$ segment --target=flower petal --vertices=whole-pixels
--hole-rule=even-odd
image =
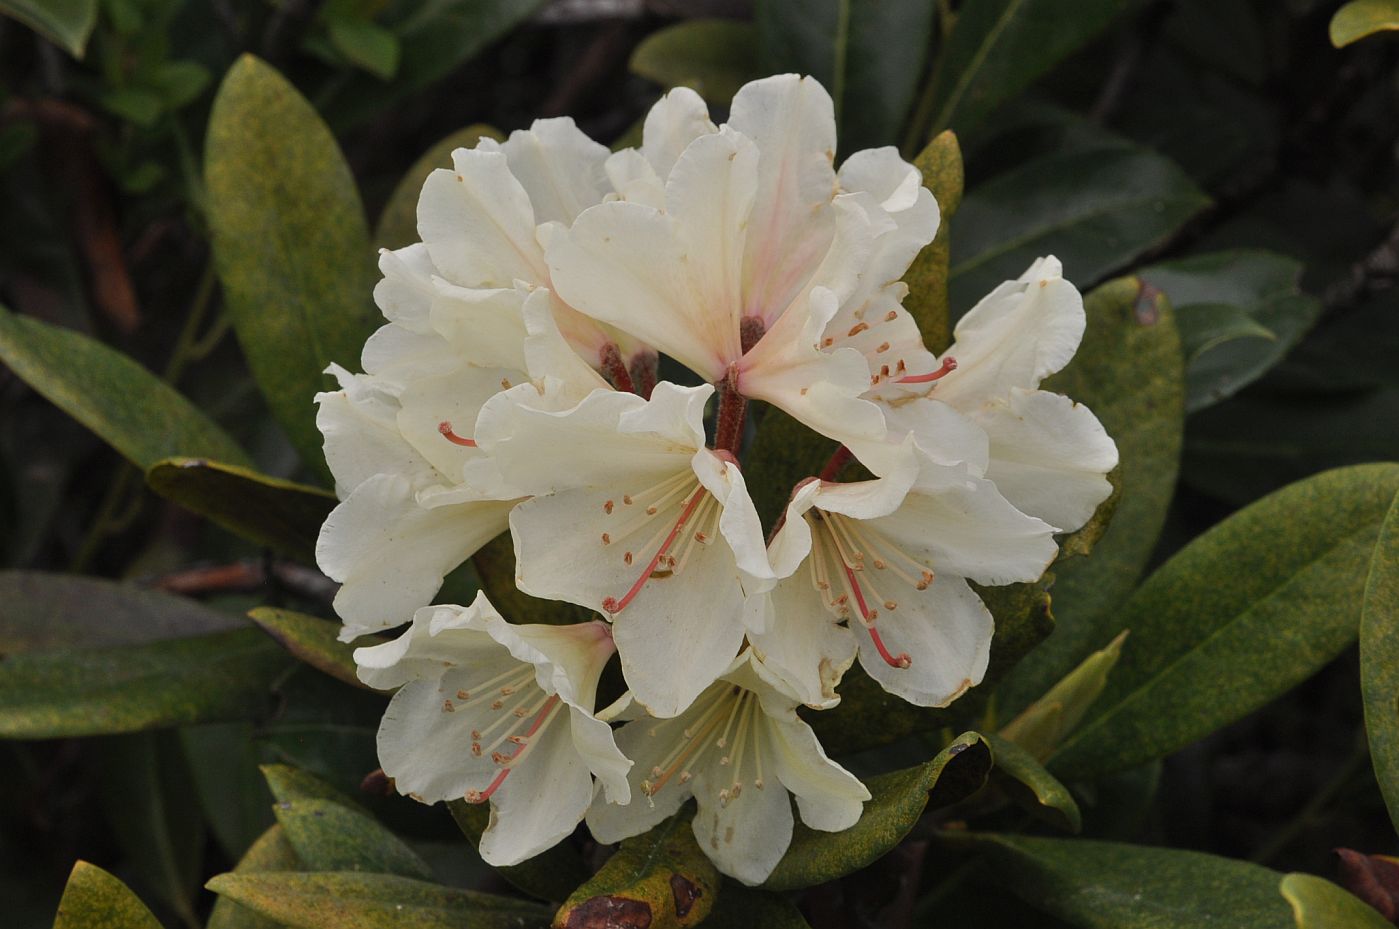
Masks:
[[[375,302],[388,320],[420,332],[428,329],[428,312],[435,293],[431,278],[438,273],[425,245],[419,242],[397,250],[381,249],[378,266],[384,277],[374,288]]]
[[[584,817],[592,797],[593,785],[589,769],[575,749],[567,720],[560,718],[552,721],[535,737],[540,740],[528,747],[529,755],[513,767],[505,781],[491,799],[491,817],[477,847],[484,861],[496,867],[518,864],[553,846],[571,834]]]
[[[709,766],[698,771],[695,778],[695,794],[700,804],[692,825],[698,844],[721,872],[750,886],[761,884],[771,873],[790,845],[794,822],[788,792],[778,782],[766,783],[761,789],[750,783],[744,784],[738,796],[724,804],[712,799],[728,784],[717,780],[716,775],[729,773],[727,768]]]
[[[827,610],[807,571],[799,568],[796,574],[780,582],[768,593],[750,597],[745,606],[750,614],[758,609],[765,613],[759,632],[752,631],[757,622],[750,619],[748,638],[764,665],[781,676],[807,706],[827,709],[840,701],[835,687],[855,659],[857,644],[850,630]]]
[[[796,797],[799,812],[804,823],[814,829],[833,832],[848,828],[858,821],[865,801],[870,799],[870,793],[856,777],[828,758],[810,726],[798,719],[784,720],[768,717],[766,721],[766,748],[770,749],[776,778]]]
[[[600,202],[612,190],[603,167],[610,154],[609,150],[583,133],[569,116],[535,120],[529,130],[515,130],[498,148],[507,158],[511,172],[528,194],[536,224],[558,221],[569,225],[581,211]],[[480,147],[486,151],[495,146],[493,140],[485,139]]]
[[[632,797],[628,774],[634,763],[624,755],[616,744],[615,734],[611,726],[578,708],[570,708],[571,718],[571,732],[575,750],[598,780],[599,785],[604,789],[607,800],[613,803],[628,803]]]
[[[616,732],[616,741],[619,748],[633,763],[628,775],[630,801],[623,803],[604,803],[600,788],[586,818],[590,830],[598,843],[609,844],[643,833],[675,813],[691,795],[690,787],[674,778],[651,797],[641,789],[642,781],[648,779],[682,737],[682,731],[690,723],[687,715],[671,719],[642,718],[626,724]]]
[[[643,142],[640,151],[659,179],[664,180],[687,147],[701,135],[717,132],[717,128],[709,118],[707,107],[700,95],[689,88],[677,87],[662,96],[647,114],[643,127]]]

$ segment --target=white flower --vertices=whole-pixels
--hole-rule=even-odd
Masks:
[[[760,522],[732,455],[707,449],[701,417],[712,386],[684,388],[662,381],[648,400],[632,394],[596,390],[575,407],[559,412],[514,402],[505,394],[491,403],[479,422],[480,445],[519,489],[534,496],[511,513],[519,589],[534,596],[564,600],[600,611],[612,619],[624,674],[637,699],[658,716],[675,716],[727,667],[742,644],[744,583],[755,586],[771,579]]]
[[[954,343],[940,359],[905,340],[892,371],[882,369],[887,363],[863,341],[875,385],[868,396],[881,404],[894,442],[909,433],[933,456],[944,463],[965,461],[975,474],[985,475],[1014,506],[1067,532],[1081,527],[1112,490],[1105,476],[1118,464],[1116,446],[1091,411],[1062,395],[1037,389],[1042,379],[1062,369],[1076,353],[1086,325],[1082,298],[1071,283],[1063,279],[1061,264],[1051,257],[1038,260],[1018,279],[1001,284],[958,321]],[[856,454],[878,473],[885,470],[892,446],[857,444]],[[833,346],[853,343],[836,336]]]
[[[631,790],[626,778],[631,763],[617,749],[610,726],[592,716],[598,678],[614,650],[606,624],[594,622],[564,626],[510,625],[481,594],[471,607],[437,606],[419,609],[410,628],[394,641],[354,651],[360,680],[377,689],[396,689],[378,730],[378,758],[399,792],[428,803],[449,799],[491,803],[492,815],[478,847],[486,862],[499,866],[516,864],[547,849],[571,833],[583,817],[593,795],[593,775],[610,800],[627,803]]]
[[[785,852],[792,837],[793,817],[788,793],[795,795],[802,821],[811,828],[834,832],[854,826],[870,793],[857,778],[827,758],[810,727],[795,714],[798,699],[748,650],[738,657],[721,677],[682,716],[665,720],[643,718],[630,722],[617,733],[618,745],[635,763],[629,778],[633,788],[631,802],[623,805],[596,800],[586,819],[595,839],[608,844],[644,832],[673,814],[693,795],[699,808],[691,826],[701,847],[722,872],[752,886],[765,881]]]
[[[771,545],[772,567],[785,580],[750,601],[751,625],[763,629],[749,638],[768,664],[788,679],[805,702],[825,706],[834,700],[833,687],[857,646],[864,670],[890,692],[918,705],[945,706],[981,680],[987,665],[994,621],[967,581],[996,585],[1037,579],[1056,555],[1053,527],[1012,507],[990,481],[970,475],[965,466],[940,465],[908,439],[887,475],[875,480],[844,484],[812,479],[797,488]]]
[[[626,200],[609,201],[580,212],[571,228],[555,230],[545,251],[554,289],[574,307],[655,347],[713,383],[722,382],[745,397],[772,402],[813,428],[837,438],[881,439],[885,430],[877,407],[858,398],[868,387],[868,366],[855,350],[820,351],[822,331],[857,284],[877,232],[854,195],[841,194],[834,169],[835,125],[831,98],[814,79],[783,75],[746,84],[734,98],[728,123],[715,132],[692,92],[672,91],[647,118],[642,151],[616,155],[606,166]]]

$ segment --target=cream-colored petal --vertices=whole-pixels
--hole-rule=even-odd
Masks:
[[[688,146],[701,135],[716,132],[717,128],[709,118],[706,104],[696,92],[688,88],[678,87],[669,91],[649,110],[643,126],[643,142],[640,152],[662,183]]]
[[[583,133],[569,116],[535,120],[529,130],[514,130],[500,148],[508,160],[510,170],[529,195],[536,223],[553,222],[571,223],[581,211],[600,202],[612,190],[603,166],[610,154],[609,150]]]
[[[757,623],[750,620],[748,640],[765,665],[782,676],[806,705],[819,708],[834,706],[840,700],[835,687],[855,659],[857,644],[851,630],[829,611],[807,568],[803,566],[792,576],[780,582],[768,593],[750,597],[746,605],[749,611],[761,610],[766,614],[759,633],[751,630]]]
[[[692,827],[700,847],[721,872],[749,886],[756,886],[767,879],[790,845],[793,827],[791,804],[786,790],[776,779],[760,788],[750,783],[743,785],[738,796],[722,804],[713,798],[728,785],[728,768],[708,766],[696,774],[695,793],[699,803]]]
[[[764,732],[772,759],[775,777],[795,796],[803,823],[814,829],[832,832],[852,827],[861,815],[864,801],[870,800],[870,793],[856,777],[828,758],[810,726],[798,719],[786,720],[768,717]]]
[[[420,332],[428,328],[427,316],[434,293],[432,278],[438,273],[424,244],[419,242],[397,250],[381,249],[378,266],[384,277],[374,288],[375,302],[388,320]]]
[[[587,811],[594,790],[589,769],[574,747],[565,711],[560,711],[560,717],[552,720],[538,736],[538,742],[529,746],[529,755],[515,766],[491,799],[491,816],[477,848],[483,860],[496,868],[518,864],[552,847],[572,833]]]

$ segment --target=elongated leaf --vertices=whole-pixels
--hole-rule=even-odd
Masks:
[[[1194,412],[1230,396],[1265,373],[1285,355],[1317,319],[1321,303],[1298,290],[1301,262],[1266,251],[1241,250],[1205,254],[1141,270],[1141,278],[1166,293],[1175,309],[1187,362],[1187,412]]]
[[[1110,281],[1086,295],[1087,328],[1080,350],[1068,367],[1043,384],[1089,406],[1119,447],[1121,496],[1111,521],[1089,557],[1062,559],[1051,568],[1056,578],[1052,590],[1055,630],[1030,659],[1022,662],[996,689],[998,711],[1013,715],[1048,690],[1112,634],[1105,629],[1115,607],[1132,591],[1154,548],[1174,492],[1184,429],[1184,390],[1182,361],[1170,304],[1161,293],[1132,277]]]
[[[299,871],[302,867],[281,825],[274,824],[258,838],[239,861],[232,874]],[[281,924],[260,915],[225,896],[218,896],[215,901],[205,929],[275,929]]]
[[[564,929],[582,929],[600,924],[648,926],[652,929],[673,929],[695,926],[704,921],[714,906],[720,883],[720,875],[695,841],[688,810],[672,817],[646,833],[623,842],[616,853],[563,904],[555,918],[555,925]]]
[[[369,815],[331,800],[318,799],[278,800],[274,813],[297,857],[308,870],[349,872],[354,871],[427,879],[431,877],[430,869],[415,852]]]
[[[681,22],[652,33],[637,46],[630,59],[629,68],[633,73],[666,87],[686,86],[695,90],[713,106],[726,106],[742,85],[763,75],[758,66],[760,54],[757,31],[752,24],[728,20],[693,19]]]
[[[19,20],[75,57],[81,59],[96,22],[98,4],[97,0],[0,0],[0,14]]]
[[[381,248],[397,249],[419,241],[417,229],[417,204],[425,180],[434,169],[451,167],[453,151],[458,148],[474,148],[483,137],[504,141],[504,136],[493,127],[477,124],[454,132],[434,144],[408,169],[395,187],[381,213],[375,230],[374,241]]]
[[[1114,625],[1133,631],[1123,656],[1088,721],[1062,745],[1050,762],[1051,769],[1068,778],[1120,770],[1163,756],[1248,713],[1305,679],[1355,639],[1360,622],[1361,604],[1380,527],[1399,487],[1399,465],[1368,465],[1328,472],[1291,486],[1243,510],[1194,540],[1144,583],[1119,611]]]
[[[997,886],[1011,891],[1035,907],[1077,926],[1097,929],[1292,929],[1292,920],[1277,890],[1280,874],[1257,865],[1195,852],[1094,841],[998,835],[969,835],[958,841],[988,853]]]
[[[733,881],[725,881],[716,906],[705,923],[706,929],[810,929],[799,910],[782,895],[755,890]]]
[[[0,655],[73,646],[96,648],[106,646],[143,644],[245,627],[243,619],[210,609],[191,599],[103,579],[37,571],[0,571]]]
[[[964,176],[962,155],[956,135],[946,130],[933,139],[913,161],[922,174],[924,186],[932,192],[940,208],[941,220],[935,239],[923,248],[903,277],[910,290],[903,304],[918,324],[926,346],[934,352],[943,352],[952,340],[948,300],[951,220],[959,208],[963,192]]]
[[[262,765],[261,770],[269,788],[279,804],[313,800],[324,800],[353,808],[357,805],[350,797],[314,775],[291,765],[279,764]]]
[[[560,902],[565,900],[589,879],[591,872],[574,846],[567,842],[563,842],[518,865],[496,868],[497,872],[514,886],[526,893],[539,899]],[[479,845],[480,838],[488,824],[490,815],[488,807],[470,804],[457,800],[447,804],[455,822],[473,846]]]
[[[951,290],[954,315],[966,310],[1001,281],[1017,277],[1039,256],[1053,254],[1062,260],[1067,277],[1083,286],[1094,283],[1161,242],[1210,202],[1177,165],[1156,153],[1118,142],[1106,143],[1033,159],[971,190],[962,201],[952,248]]]
[[[256,718],[268,711],[270,683],[286,667],[286,656],[258,630],[243,630],[137,645],[95,649],[67,649],[11,655],[0,663],[0,737],[36,739],[117,733],[205,721]]]
[[[1335,13],[1329,25],[1329,34],[1332,44],[1338,48],[1383,31],[1399,30],[1399,0],[1350,0]]]
[[[315,545],[320,526],[336,504],[334,495],[318,488],[270,477],[249,469],[203,459],[175,458],[158,462],[146,472],[146,482],[155,492],[209,519],[239,536],[305,562],[314,563]]]
[[[21,316],[0,307],[0,360],[40,394],[102,438],[128,460],[144,469],[171,455],[204,455],[244,465],[249,463],[245,452],[221,429],[178,392],[129,357],[82,334]]]
[[[855,826],[838,834],[825,833],[797,824],[790,847],[764,886],[773,890],[787,890],[824,883],[863,868],[889,852],[910,832],[926,808],[940,809],[973,795],[984,785],[992,766],[992,753],[988,742],[975,732],[965,733],[956,739],[926,764],[867,779],[866,784],[872,796]]]
[[[206,884],[208,889],[279,923],[299,929],[463,929],[529,929],[548,926],[551,913],[547,906],[443,886],[394,875],[314,872],[310,873],[229,873],[216,876]]]
[[[118,879],[102,869],[83,861],[78,861],[73,868],[58,908],[54,929],[161,929],[160,923],[138,897]]]
[[[264,607],[252,610],[248,616],[294,656],[336,679],[360,688],[369,689],[359,681],[353,656],[354,648],[374,644],[370,642],[360,642],[353,645],[339,641],[337,637],[341,627],[339,623],[292,611]]]
[[[934,133],[950,127],[962,132],[974,126],[1000,104],[1015,97],[1058,62],[1084,45],[1128,5],[1124,0],[1080,0],[1067,8],[1061,0],[980,0],[963,6],[938,61],[927,98],[932,105],[931,127]]]
[[[362,345],[379,320],[371,298],[376,276],[365,218],[354,181],[334,138],[311,106],[273,67],[247,54],[229,70],[212,108],[206,142],[205,175],[214,255],[234,328],[254,375],[273,412],[306,462],[324,474],[320,435],[315,425],[314,395],[333,383],[323,372],[331,362],[355,367]]]
[[[1297,929],[1388,929],[1394,925],[1371,906],[1331,882],[1309,874],[1293,873],[1282,878],[1279,891],[1291,906]]]
[[[181,727],[177,732],[183,751],[183,760],[189,771],[189,778],[182,786],[182,790],[197,797],[202,813],[221,849],[229,860],[237,861],[274,822],[271,810],[271,795],[259,770],[262,752],[252,722],[233,722]]]
[[[1395,827],[1399,831],[1399,496],[1395,496],[1382,525],[1365,584],[1360,629],[1361,684],[1365,710],[1365,723],[1375,775]]]
[[[931,39],[934,3],[925,0],[760,0],[755,11],[760,46],[765,56],[766,73],[790,71],[813,75],[830,91],[835,102],[841,149],[847,152],[897,142],[901,126],[910,107]]]
[[[1120,656],[1121,647],[1128,634],[1125,630],[1103,649],[1095,652],[1001,729],[999,735],[1029,753],[1031,757],[1040,760],[1046,759],[1081,720],[1106,686],[1108,676]]]
[[[994,767],[991,773],[992,781],[1017,804],[1039,818],[1062,830],[1077,833],[1082,829],[1082,817],[1077,804],[1066,787],[1049,773],[1030,752],[1016,744],[1000,737],[988,734],[983,736],[991,746],[994,756]]]

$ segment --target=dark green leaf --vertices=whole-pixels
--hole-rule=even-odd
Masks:
[[[151,77],[151,82],[160,94],[164,107],[171,110],[180,108],[192,102],[200,96],[213,78],[207,68],[195,61],[168,61],[162,63]]]
[[[925,0],[759,0],[755,16],[766,73],[793,71],[817,77],[834,98],[841,151],[852,152],[863,148],[896,143],[913,98],[931,40],[934,4]]]
[[[1078,49],[1106,26],[1127,5],[1126,0],[1079,0],[1069,10],[1058,0],[981,0],[963,5],[938,60],[925,100],[933,117],[917,120],[937,132],[950,127],[962,132],[974,126],[999,105],[1015,97],[1058,62]]]
[[[992,765],[992,751],[987,741],[975,732],[967,732],[957,738],[930,761],[922,765],[870,778],[865,782],[873,798],[866,802],[860,820],[850,829],[834,834],[813,830],[800,823],[795,828],[790,847],[764,886],[774,890],[788,890],[823,883],[859,870],[885,855],[908,835],[926,808],[943,808],[975,794],[985,784]]]
[[[764,75],[758,68],[759,49],[757,32],[752,24],[729,20],[695,19],[678,23],[650,34],[633,51],[628,65],[633,73],[666,87],[685,86],[694,89],[712,105],[726,106],[742,85]]]
[[[250,464],[247,457],[234,441],[189,401],[134,360],[82,334],[14,314],[0,306],[0,361],[39,393],[102,438],[135,465],[144,469],[173,454],[207,456],[241,465]]]
[[[342,873],[232,873],[215,876],[206,886],[212,891],[237,902],[274,921],[299,929],[463,929],[527,929],[548,927],[551,911],[543,905],[443,886],[393,875]]]
[[[275,815],[298,858],[308,870],[337,871],[343,872],[356,871],[426,879],[431,877],[430,869],[415,852],[369,815],[332,800],[320,799],[279,799],[274,808]]]
[[[206,721],[256,718],[267,711],[271,681],[284,670],[286,660],[280,649],[259,631],[249,629],[152,643],[96,649],[64,649],[7,656],[0,664],[0,737],[36,739],[118,733]]]
[[[263,607],[250,611],[249,616],[294,656],[332,677],[354,686],[369,689],[359,681],[353,656],[353,649],[375,643],[363,641],[353,645],[339,641],[337,636],[341,628],[340,623],[292,611]]]
[[[355,803],[350,797],[314,775],[293,766],[280,764],[268,764],[261,767],[262,773],[277,802],[289,804],[299,801],[322,800],[334,802],[347,807],[354,807]]]
[[[205,173],[214,255],[234,328],[252,371],[273,412],[304,459],[324,475],[320,434],[315,425],[314,394],[333,385],[323,371],[332,362],[355,368],[363,343],[380,319],[370,299],[376,278],[367,227],[353,177],[332,135],[311,106],[274,68],[247,54],[232,66],[215,99],[206,140]]]
[[[988,853],[997,888],[1006,888],[1040,910],[1087,929],[1292,929],[1288,908],[1277,892],[1279,874],[1254,864],[1194,852],[1082,840],[996,835],[947,836],[951,840]]]
[[[567,899],[555,917],[555,925],[571,929],[580,929],[597,925],[643,925],[655,929],[680,929],[701,924],[714,906],[720,883],[720,875],[696,842],[687,809],[643,834],[624,841],[598,872]]]
[[[1309,874],[1293,873],[1282,878],[1279,891],[1291,906],[1297,929],[1389,929],[1394,925],[1372,907],[1330,881]]]
[[[271,811],[271,795],[259,770],[260,752],[254,738],[254,727],[249,723],[226,723],[182,727],[177,731],[191,778],[183,789],[196,795],[205,818],[228,860],[238,860],[274,821]]]
[[[1339,48],[1382,31],[1399,30],[1399,0],[1351,0],[1335,12],[1329,26],[1329,34],[1332,44]]]
[[[1157,154],[1118,141],[1033,159],[971,190],[962,201],[952,248],[951,299],[955,314],[965,311],[1000,282],[1018,277],[1037,257],[1052,254],[1062,260],[1067,278],[1083,285],[1092,284],[1162,242],[1210,201],[1174,163]]]
[[[1399,496],[1395,496],[1384,520],[1369,569],[1361,612],[1360,643],[1361,686],[1365,709],[1365,723],[1375,775],[1395,827],[1399,831]]]
[[[1315,322],[1321,307],[1319,301],[1300,292],[1297,282],[1303,268],[1298,261],[1265,251],[1245,250],[1205,254],[1141,270],[1142,279],[1165,292],[1174,307],[1186,358],[1187,412],[1192,412],[1230,396],[1265,373],[1285,355]]]
[[[1087,328],[1078,354],[1068,367],[1043,385],[1089,406],[1119,447],[1121,496],[1110,523],[1089,557],[1064,559],[1054,565],[1052,596],[1055,627],[1053,634],[996,689],[998,708],[1004,714],[1015,713],[1043,694],[1109,637],[1105,627],[1118,603],[1132,590],[1153,551],[1174,492],[1184,426],[1182,361],[1171,309],[1163,294],[1131,277],[1106,283],[1086,296]]]
[[[565,900],[588,879],[591,873],[576,848],[567,842],[563,842],[518,865],[496,868],[497,872],[513,885],[524,892],[540,899],[558,902]],[[453,818],[465,836],[475,847],[489,822],[490,812],[488,807],[455,800],[447,804]]]
[[[98,6],[97,0],[0,0],[0,14],[19,20],[75,57],[81,59],[96,22]]]
[[[708,929],[810,929],[797,907],[781,895],[753,889],[733,881],[725,881],[716,905],[704,925]]]
[[[951,220],[960,206],[964,180],[962,155],[956,135],[949,130],[935,137],[913,161],[922,174],[924,186],[932,192],[940,208],[941,219],[935,239],[922,249],[903,277],[910,290],[902,304],[917,322],[925,344],[932,351],[941,353],[952,342],[948,298]]]
[[[104,579],[35,571],[0,571],[0,655],[76,646],[91,648],[107,646],[143,644],[247,626],[241,618],[220,613],[190,599]]]
[[[400,49],[397,37],[391,32],[367,19],[350,16],[335,16],[328,20],[327,29],[331,44],[350,62],[382,80],[388,81],[394,77],[400,63]]]
[[[376,244],[382,248],[397,249],[419,241],[417,229],[417,204],[425,180],[434,169],[452,167],[451,153],[458,148],[474,148],[482,137],[503,141],[504,137],[494,128],[479,124],[454,132],[434,144],[408,169],[395,187],[380,215],[374,237]]]
[[[301,865],[281,826],[274,824],[257,839],[239,861],[234,870],[233,874],[245,874],[269,872],[285,872],[301,870]],[[266,918],[224,896],[218,896],[215,901],[205,929],[276,929],[282,924]]]
[[[1194,540],[1147,580],[1114,617],[1114,626],[1132,630],[1126,649],[1088,721],[1066,740],[1051,760],[1050,768],[1068,778],[1121,770],[1164,756],[1259,707],[1312,674],[1356,638],[1363,594],[1380,527],[1399,487],[1399,465],[1369,465],[1327,472],[1289,487],[1237,513]]]
[[[1049,773],[1032,754],[1015,743],[994,735],[984,736],[992,748],[995,765],[991,773],[992,781],[1018,805],[1060,830],[1076,833],[1082,828],[1082,818],[1077,804],[1066,787]]]
[[[155,492],[210,520],[241,537],[307,563],[314,563],[316,542],[320,527],[337,502],[334,495],[318,488],[279,479],[245,468],[204,459],[174,458],[158,462],[146,472],[146,482]]]
[[[161,929],[160,923],[138,897],[119,880],[102,869],[83,861],[77,861],[65,887],[54,924],[54,929]]]

